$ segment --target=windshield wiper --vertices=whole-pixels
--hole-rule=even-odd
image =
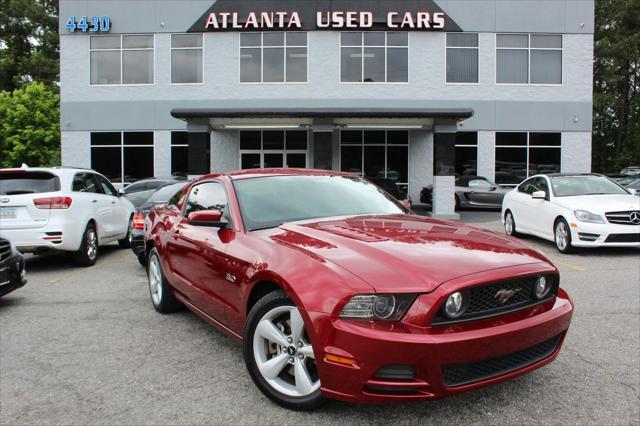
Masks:
[[[250,228],[249,231],[253,231],[271,229],[276,228],[281,226],[284,223],[279,223],[275,224],[262,227]]]

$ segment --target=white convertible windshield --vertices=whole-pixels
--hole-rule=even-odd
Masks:
[[[329,217],[368,214],[400,214],[408,212],[398,202],[383,192],[375,185],[359,177],[329,175],[327,176],[269,176],[236,180],[234,185],[245,225],[248,230],[262,229],[278,226],[287,222]]]
[[[600,176],[578,175],[576,176],[551,176],[551,182],[554,194],[557,197],[571,196],[590,195],[619,194],[629,194],[626,190],[616,183],[605,177]]]

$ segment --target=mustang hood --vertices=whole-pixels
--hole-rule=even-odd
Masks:
[[[311,252],[345,269],[366,281],[378,292],[430,292],[443,282],[462,276],[498,268],[549,261],[540,253],[526,247],[514,239],[454,222],[407,215],[363,216],[283,225],[268,237],[276,242]]]

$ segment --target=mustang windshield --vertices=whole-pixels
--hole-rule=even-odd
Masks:
[[[599,195],[614,194],[621,195],[629,194],[625,189],[609,179],[601,176],[556,176],[551,178],[551,182],[555,197],[589,195]]]
[[[234,185],[245,225],[248,230],[263,229],[278,226],[287,222],[337,216],[345,216],[367,214],[401,214],[407,212],[399,203],[384,193],[375,185],[359,177],[345,176],[267,176],[235,180]]]

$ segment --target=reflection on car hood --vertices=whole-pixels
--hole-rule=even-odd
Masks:
[[[554,203],[571,210],[581,209],[597,214],[603,214],[607,212],[621,211],[640,210],[640,199],[633,195],[590,195],[578,196],[558,197],[554,198]]]
[[[455,222],[410,215],[392,215],[388,216],[365,216],[286,224],[264,236],[276,242],[308,251],[336,264],[363,279],[380,292],[429,292],[444,282],[461,276],[504,267],[548,261],[542,254],[523,245],[515,239],[499,234],[478,229]]]

